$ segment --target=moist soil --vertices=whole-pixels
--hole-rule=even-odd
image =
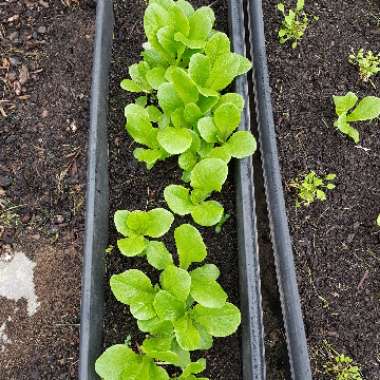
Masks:
[[[82,244],[84,224],[84,201],[85,193],[89,92],[91,73],[93,39],[95,28],[95,10],[91,4],[68,1],[17,1],[10,0],[0,3],[0,230],[0,261],[10,260],[19,250],[34,262],[34,283],[39,306],[35,314],[28,316],[26,299],[16,301],[0,297],[0,325],[3,329],[0,341],[0,380],[45,379],[77,379],[79,340],[79,312]]]
[[[120,89],[119,82],[128,76],[128,66],[138,61],[144,40],[143,17],[146,4],[143,0],[126,1],[118,0],[114,2],[115,20],[113,54],[110,88],[110,106],[109,122],[111,211],[110,215],[111,235],[110,245],[116,246],[117,236],[113,227],[112,215],[117,209],[137,209],[146,210],[158,207],[167,207],[163,197],[163,190],[169,183],[180,183],[180,172],[175,159],[159,163],[149,171],[133,157],[133,144],[123,127],[125,123],[123,112],[124,107],[134,100],[134,96]],[[238,258],[235,213],[235,191],[231,176],[223,188],[220,200],[231,217],[224,225],[221,233],[216,234],[212,228],[199,228],[208,248],[207,262],[216,264],[221,270],[220,282],[229,295],[231,303],[239,305]],[[216,339],[212,349],[205,353],[201,353],[207,360],[207,369],[204,374],[213,379],[237,380],[241,378],[240,333],[223,339]],[[122,342],[127,338],[131,340],[133,348],[137,348],[137,344],[142,342],[144,337],[139,334],[135,320],[129,313],[128,307],[117,302],[107,285],[106,291],[105,336],[105,347]],[[112,274],[121,272],[129,268],[139,268],[157,280],[157,274],[141,259],[134,260],[122,257],[115,248],[107,261],[107,281]],[[217,29],[227,31],[227,6],[225,1],[192,1],[193,6],[211,5],[217,16]],[[169,238],[166,242],[174,254],[173,240]],[[184,218],[181,223],[188,221]]]
[[[288,214],[293,240],[298,279],[314,376],[317,379],[329,379],[324,373],[323,367],[332,349],[350,356],[361,366],[364,379],[380,379],[380,230],[374,223],[380,211],[380,124],[378,120],[368,123],[356,123],[361,135],[361,142],[358,146],[336,131],[333,126],[335,115],[332,99],[332,95],[343,95],[350,90],[362,97],[368,95],[380,96],[380,75],[366,83],[360,81],[357,69],[346,61],[352,49],[356,52],[360,47],[380,53],[380,4],[377,0],[337,1],[321,0],[317,2],[306,2],[306,11],[320,19],[311,22],[299,47],[292,49],[289,45],[281,46],[276,35],[282,18],[276,8],[277,0],[265,0],[264,7],[268,58],[274,113]],[[318,174],[337,173],[336,189],[328,192],[326,202],[315,202],[310,207],[295,208],[296,196],[289,186],[289,181],[314,169]]]

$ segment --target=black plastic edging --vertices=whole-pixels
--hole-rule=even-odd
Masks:
[[[254,193],[253,166],[251,157],[235,161],[236,206],[239,258],[240,304],[242,315],[242,337],[241,347],[243,380],[265,380],[265,369],[264,332],[259,259],[258,250],[258,241],[255,198]],[[229,0],[229,26],[233,51],[246,56],[245,37],[245,30],[243,0]],[[242,95],[245,101],[245,106],[239,130],[245,130],[250,131],[250,114],[247,76],[239,76],[235,82],[235,91]]]
[[[293,380],[311,380],[312,376],[302,313],[290,236],[284,198],[273,116],[266,53],[262,0],[248,0],[250,37],[254,68],[253,75],[257,120],[263,168],[264,180],[274,255],[285,329],[286,330],[289,360]]]
[[[102,351],[103,332],[104,296],[104,272],[105,268],[104,255],[108,242],[109,193],[108,174],[108,145],[107,132],[108,100],[108,85],[109,71],[112,49],[113,17],[112,0],[98,0],[96,12],[96,27],[91,95],[90,122],[88,157],[86,223],[84,257],[84,261],[82,273],[82,288],[80,338],[79,380],[94,380],[99,378],[95,373],[95,361]]]

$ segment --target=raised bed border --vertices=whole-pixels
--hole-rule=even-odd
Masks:
[[[104,277],[105,267],[104,252],[108,243],[109,194],[108,183],[108,144],[107,139],[108,91],[109,71],[112,51],[113,14],[112,0],[97,0],[96,29],[92,79],[88,163],[87,198],[85,243],[82,285],[79,375],[80,380],[98,380],[94,367],[95,361],[102,351],[104,303]],[[242,371],[244,380],[265,380],[264,334],[257,233],[252,160],[247,158],[235,162],[236,212],[238,240],[240,293],[240,307],[242,312],[241,339]],[[245,55],[245,34],[243,0],[228,0],[230,34],[234,51]],[[242,76],[235,81],[235,88],[245,99],[246,105],[239,130],[250,130],[250,117],[247,76]]]
[[[284,323],[286,332],[288,352],[292,380],[312,380],[310,362],[299,293],[298,288],[291,241],[285,204],[274,123],[266,53],[266,45],[262,5],[262,0],[248,0],[250,38],[254,69],[253,78],[257,125],[258,129],[263,169],[264,181],[274,256]]]

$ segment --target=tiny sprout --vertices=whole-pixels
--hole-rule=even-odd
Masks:
[[[370,77],[374,76],[380,72],[380,53],[375,54],[370,50],[364,53],[364,49],[360,48],[356,55],[353,51],[349,56],[348,60],[350,64],[357,65],[359,69],[359,74],[361,79],[366,83],[370,78]]]
[[[298,198],[296,202],[296,206],[298,209],[302,205],[308,206],[312,203],[317,200],[324,201],[326,200],[326,194],[324,189],[333,190],[336,184],[332,183],[336,178],[336,174],[332,173],[328,174],[323,178],[318,177],[314,171],[310,171],[307,175],[305,175],[303,180],[297,179],[289,184],[296,189],[298,193]]]
[[[380,212],[379,214],[376,221],[377,226],[379,226],[380,228]]]
[[[353,359],[343,354],[338,354],[325,365],[324,366],[327,375],[334,376],[333,380],[363,380],[363,377],[361,375],[359,366],[353,364]]]
[[[105,250],[105,253],[108,254],[112,254],[112,252],[114,248],[114,247],[113,245],[109,245]]]
[[[284,44],[288,41],[291,41],[291,45],[293,49],[297,47],[298,42],[302,39],[309,22],[308,15],[304,11],[304,0],[297,0],[296,9],[294,10],[290,9],[287,15],[285,9],[285,4],[281,2],[277,5],[277,9],[282,13],[284,18],[278,33],[280,44]],[[314,17],[313,20],[318,20],[318,17]]]

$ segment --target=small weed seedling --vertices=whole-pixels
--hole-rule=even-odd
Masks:
[[[334,122],[334,126],[341,132],[349,137],[357,144],[360,142],[360,136],[358,130],[350,125],[351,122],[372,120],[380,116],[380,98],[373,96],[367,96],[358,102],[358,98],[353,92],[349,92],[343,96],[333,96],[336,112],[338,119]]]
[[[303,205],[308,206],[312,203],[317,200],[324,201],[326,200],[326,195],[324,189],[332,190],[336,187],[332,182],[336,179],[336,174],[331,173],[327,175],[323,178],[318,177],[314,171],[310,171],[304,178],[302,181],[298,179],[290,183],[290,186],[296,188],[298,193],[298,198],[296,202],[296,206],[297,208]]]
[[[369,50],[365,55],[364,49],[360,49],[356,55],[353,51],[349,56],[349,63],[359,66],[359,70],[360,78],[366,83],[370,78],[370,77],[374,76],[380,72],[380,53],[376,54]]]
[[[297,0],[296,9],[294,10],[290,9],[287,15],[285,9],[285,3],[279,3],[276,8],[282,13],[284,18],[278,33],[278,35],[281,44],[285,44],[287,41],[291,41],[291,45],[293,49],[297,47],[298,42],[302,39],[309,22],[308,16],[304,11],[304,0]],[[313,18],[316,20],[319,18],[315,17]]]
[[[360,373],[360,369],[358,366],[354,365],[353,360],[349,357],[342,354],[338,354],[328,362],[324,367],[327,375],[332,376],[334,380],[364,380]]]

